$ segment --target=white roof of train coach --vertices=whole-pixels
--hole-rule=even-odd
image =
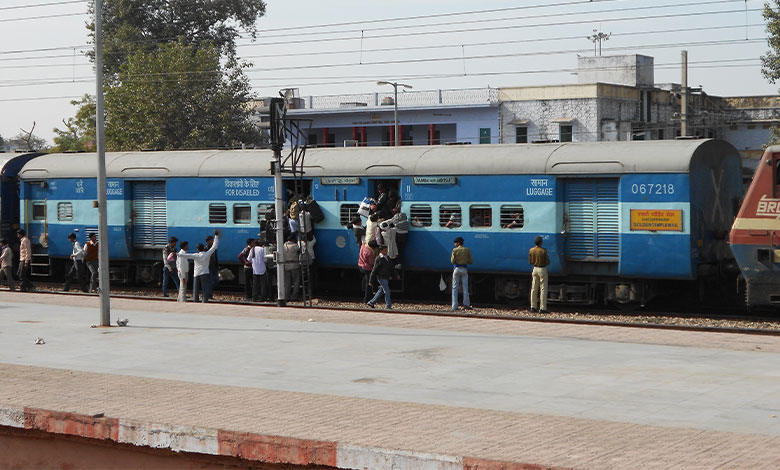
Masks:
[[[694,159],[717,155],[740,157],[735,148],[723,140],[682,140],[508,145],[478,145],[434,146],[318,148],[308,149],[305,158],[306,176],[429,175],[495,174],[599,174],[688,172]],[[270,176],[270,162],[273,156],[271,150],[204,150],[190,151],[108,153],[106,157],[108,178],[221,177],[246,176]],[[29,162],[20,173],[22,179],[75,178],[96,178],[96,154],[46,154]]]

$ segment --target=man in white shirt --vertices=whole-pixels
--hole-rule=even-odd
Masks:
[[[214,241],[211,247],[207,250],[203,244],[198,244],[198,253],[188,253],[180,254],[178,258],[193,259],[194,263],[193,278],[194,276],[193,291],[193,301],[198,302],[198,284],[203,289],[202,302],[206,303],[210,297],[213,286],[209,279],[209,263],[211,257],[218,247],[218,231],[215,231]]]
[[[253,274],[252,287],[252,300],[256,302],[267,301],[266,262],[265,264],[266,250],[264,244],[255,244],[251,249],[247,257],[247,259],[251,264]]]
[[[73,249],[70,257],[73,263],[66,277],[64,287],[64,291],[69,291],[74,275],[79,283],[79,284],[82,291],[86,293],[88,290],[85,279],[84,252],[83,248],[77,240],[75,233],[70,233],[68,238],[72,245]]]
[[[179,277],[178,294],[177,302],[186,302],[187,279],[189,271],[189,259],[181,256],[182,255],[186,255],[186,251],[188,248],[188,242],[183,240],[180,244],[180,249],[177,255],[176,262],[176,269]]]

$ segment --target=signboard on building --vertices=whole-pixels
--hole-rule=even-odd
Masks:
[[[653,231],[683,231],[682,214],[682,210],[640,210],[630,209],[630,230]]]

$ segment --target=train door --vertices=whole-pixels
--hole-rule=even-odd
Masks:
[[[160,248],[167,243],[167,206],[165,182],[145,182],[133,182],[132,187],[132,195],[133,247],[143,249]]]
[[[618,179],[601,179],[585,180],[575,179],[566,182],[565,191],[565,232],[566,238],[565,247],[567,260],[574,261],[597,261],[616,262],[619,257],[619,224]]]

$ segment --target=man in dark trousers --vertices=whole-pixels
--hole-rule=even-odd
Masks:
[[[85,280],[84,251],[81,245],[77,240],[77,237],[75,233],[70,233],[68,239],[72,245],[72,253],[70,256],[72,264],[66,276],[64,287],[64,291],[69,291],[74,277],[75,277],[80,287],[83,292],[89,292]]]
[[[369,307],[374,308],[376,303],[380,296],[384,293],[386,308],[391,310],[392,306],[391,297],[389,286],[389,280],[394,276],[394,267],[388,255],[388,247],[382,244],[379,248],[380,255],[375,260],[374,265],[369,280],[370,286],[378,286],[378,290],[374,296],[367,304]]]
[[[534,239],[535,246],[529,250],[529,263],[534,266],[532,273],[531,304],[531,312],[548,313],[547,306],[548,271],[547,267],[550,263],[549,257],[546,249],[542,247],[543,239],[540,235]]]
[[[179,289],[179,279],[176,270],[176,246],[178,239],[173,236],[169,238],[169,242],[162,250],[163,263],[162,280],[162,294],[164,297],[168,297],[168,283],[170,278],[176,287],[177,293]]]
[[[29,278],[31,270],[31,256],[32,252],[31,243],[24,230],[22,229],[17,230],[17,235],[20,241],[20,261],[18,269],[18,274],[21,281],[20,289],[22,292],[34,290],[35,288]]]
[[[238,258],[242,263],[244,268],[245,286],[245,300],[250,301],[254,298],[252,284],[254,276],[252,262],[247,258],[255,246],[256,242],[254,238],[248,238],[246,247],[238,254]]]
[[[454,246],[451,256],[451,262],[453,266],[452,285],[452,303],[451,307],[454,312],[458,307],[458,292],[460,284],[463,291],[463,308],[467,310],[472,310],[470,301],[469,292],[467,264],[473,264],[473,258],[470,250],[463,245],[464,241],[462,237],[458,237],[454,239]]]

